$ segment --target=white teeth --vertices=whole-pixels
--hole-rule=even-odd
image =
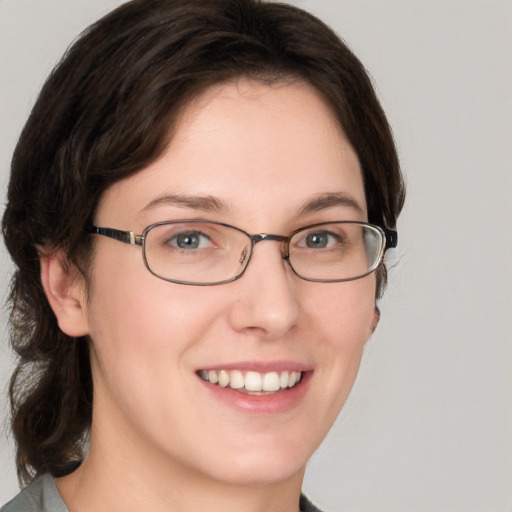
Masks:
[[[237,370],[235,370],[231,372],[230,381],[230,387],[234,389],[238,389],[243,388],[245,384],[244,379],[243,373]]]
[[[295,371],[290,371],[261,373],[252,371],[247,371],[244,376],[243,371],[237,370],[228,371],[226,370],[203,370],[199,372],[202,379],[218,385],[222,387],[230,387],[233,389],[244,389],[249,392],[275,392],[284,389],[290,388],[298,384],[301,379],[301,372]]]
[[[262,378],[260,373],[250,371],[246,373],[245,378],[245,389],[248,391],[262,391]]]
[[[219,381],[220,382],[218,382],[221,387],[226,387],[228,386],[230,382],[230,377],[226,370],[221,370],[218,375]]]
[[[262,387],[263,391],[276,391],[280,389],[280,377],[278,373],[276,372],[273,372],[265,374],[263,381],[263,385]]]

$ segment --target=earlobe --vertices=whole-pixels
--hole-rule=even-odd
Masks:
[[[39,254],[41,271],[41,281],[49,303],[56,317],[60,329],[66,334],[73,337],[86,336],[89,332],[86,311],[86,305],[85,294],[82,276],[73,264],[69,262],[63,251],[51,252],[40,250]]]

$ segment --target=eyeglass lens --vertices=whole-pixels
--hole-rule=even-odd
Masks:
[[[207,284],[229,281],[242,273],[250,258],[253,247],[250,235],[236,228],[211,222],[174,222],[153,225],[144,232],[144,255],[146,263],[151,272],[162,278],[174,281],[201,284]],[[378,228],[367,224],[351,222],[333,222],[305,228],[293,233],[288,242],[288,252],[289,262],[295,273],[306,279],[326,281],[338,281],[352,279],[365,275],[373,270],[379,263],[383,252],[384,242],[384,235]]]

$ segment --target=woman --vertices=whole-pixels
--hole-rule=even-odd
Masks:
[[[46,82],[15,150],[3,227],[5,241],[16,267],[11,296],[12,342],[20,359],[10,387],[19,479],[29,486],[2,511],[201,510],[300,511],[317,510],[300,492],[305,466],[343,406],[356,376],[363,349],[380,318],[376,302],[385,284],[384,251],[396,245],[395,227],[404,193],[396,152],[388,124],[362,65],[332,31],[311,15],[288,5],[247,0],[137,0],[125,4],[95,24],[74,44]]]

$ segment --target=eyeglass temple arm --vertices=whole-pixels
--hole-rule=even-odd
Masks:
[[[138,235],[134,235],[133,231],[124,231],[111,228],[105,228],[101,227],[91,226],[89,231],[94,234],[100,235],[120,241],[127,244],[134,245],[142,245],[142,236]]]
[[[396,230],[392,230],[385,228],[383,228],[385,235],[386,239],[385,250],[398,247],[397,246],[398,240],[398,234]]]

